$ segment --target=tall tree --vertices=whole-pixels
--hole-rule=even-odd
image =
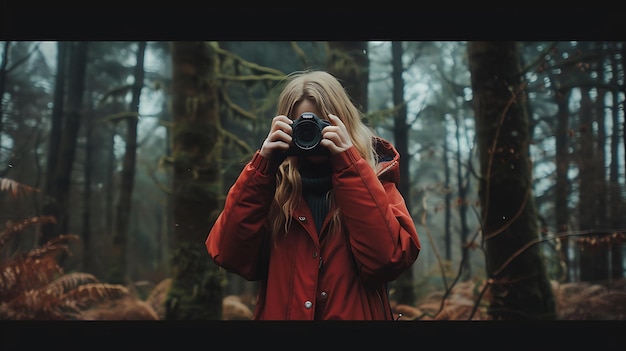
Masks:
[[[92,244],[92,207],[91,209],[92,195],[93,161],[94,147],[95,149],[94,138],[94,117],[93,113],[89,113],[84,119],[85,140],[84,161],[84,165],[83,172],[84,180],[82,197],[83,201],[82,216],[82,227],[81,231],[83,248],[82,271],[91,273],[95,273],[95,264],[94,255],[91,248]]]
[[[172,136],[173,192],[174,230],[171,271],[172,269],[172,282],[166,301],[166,320],[214,320],[222,318],[222,303],[224,272],[211,261],[203,244],[210,228],[216,219],[222,204],[221,153],[222,135],[219,116],[218,91],[218,57],[216,52],[215,43],[177,41],[172,43],[172,105],[173,123]]]
[[[169,255],[171,247],[171,241],[173,230],[173,220],[172,201],[171,196],[167,196],[162,206],[159,227],[157,242],[158,251],[157,254],[157,260],[159,269],[165,276],[169,276],[170,272],[170,268]],[[165,125],[170,125],[172,121],[172,117],[170,108],[170,99],[163,99],[162,106],[161,123]],[[171,155],[171,128],[165,128],[164,149],[164,155]],[[168,42],[164,43],[155,43],[167,56],[171,57],[170,46]],[[169,76],[163,78],[163,86],[158,88],[168,91],[171,83]],[[166,170],[164,184],[171,184],[172,180],[172,175],[170,170]],[[167,65],[166,71],[171,73],[171,66]],[[164,60],[166,64],[170,62],[169,60]]]
[[[622,72],[626,71],[623,67],[626,67],[626,43],[622,42],[621,45],[621,62]],[[626,174],[626,132],[622,132],[622,139],[624,147],[622,154],[623,160],[622,164],[624,169],[623,170]],[[626,95],[626,82],[623,80],[621,80],[621,84],[619,85],[620,91],[622,95]],[[626,131],[626,118],[624,118],[622,122],[622,131]]]
[[[593,110],[592,101],[590,95],[590,87],[581,87],[581,97],[579,139],[578,143],[579,147],[578,158],[580,199],[578,211],[579,229],[585,231],[591,231],[596,229],[596,213],[592,210],[597,207],[597,199],[594,182],[595,176],[595,172],[594,168],[596,165],[593,161],[595,151],[593,133]],[[599,246],[591,247],[591,241],[582,241],[580,246],[580,279],[589,282],[598,282],[600,279],[595,268],[601,264],[597,261]]]
[[[131,113],[127,119],[125,145],[125,152],[122,167],[120,182],[118,202],[116,209],[115,228],[113,240],[113,250],[114,260],[112,261],[114,266],[111,272],[111,282],[120,284],[124,283],[128,283],[127,260],[127,256],[128,230],[132,208],[131,204],[132,198],[135,174],[137,149],[137,129],[138,123],[141,92],[144,85],[144,60],[146,45],[146,41],[140,41],[137,48],[134,75],[134,82],[132,88],[132,96],[129,110]]]
[[[568,200],[571,189],[571,184],[568,176],[570,163],[569,144],[570,133],[569,132],[569,120],[568,105],[571,94],[571,88],[565,87],[557,89],[556,100],[557,108],[556,144],[556,173],[555,196],[554,203],[557,234],[566,233],[569,229],[569,219],[570,213],[568,204]],[[563,266],[562,279],[567,282],[571,280],[569,265],[569,240],[567,236],[559,236],[560,249],[559,252],[559,259]]]
[[[409,158],[408,140],[407,109],[406,102],[404,98],[404,81],[403,77],[404,69],[402,58],[404,52],[402,41],[394,41],[391,43],[392,51],[392,76],[393,86],[394,120],[393,131],[395,148],[396,147],[402,160],[400,163],[400,180],[399,189],[405,200],[407,208],[411,209],[410,196],[410,187],[411,181],[409,176],[410,156]],[[413,270],[409,267],[394,283],[395,291],[395,297],[398,303],[402,304],[413,305],[416,299],[413,281]]]
[[[459,112],[454,116],[455,126],[455,136],[457,148],[455,156],[456,162],[456,174],[458,193],[458,206],[460,226],[461,252],[461,269],[462,271],[460,276],[462,280],[469,280],[472,276],[472,266],[470,262],[470,252],[471,245],[468,245],[469,241],[470,228],[468,222],[468,212],[469,204],[468,193],[470,188],[471,174],[471,166],[463,168],[461,129],[464,122],[464,117]],[[446,257],[452,262],[452,256],[450,252]],[[468,164],[473,160],[470,158]],[[465,139],[469,138],[466,134]],[[444,140],[444,144],[448,143]]]
[[[483,239],[486,249],[487,270],[492,298],[488,311],[491,317],[496,320],[545,319],[556,319],[555,301],[538,244],[538,221],[532,188],[532,168],[529,156],[528,122],[521,68],[519,62],[517,42],[483,42],[473,41],[468,43],[467,49],[471,78],[481,174],[479,195],[480,199]]]
[[[623,216],[624,210],[624,202],[620,191],[619,178],[619,151],[620,143],[619,139],[620,131],[620,94],[618,88],[614,88],[611,92],[612,102],[611,112],[612,128],[610,146],[610,164],[608,192],[609,196],[610,228],[623,228],[624,222]],[[624,278],[622,245],[621,241],[611,241],[611,278],[616,279]],[[611,55],[610,64],[613,72],[618,72],[620,65],[615,55]],[[610,84],[615,87],[619,86],[620,79],[618,79],[618,75],[611,74]],[[619,43],[613,43],[612,47],[617,48]]]
[[[605,97],[607,93],[605,86],[605,72],[604,55],[600,55],[592,64],[592,68],[596,76],[597,84],[595,90],[596,94],[594,98],[592,111],[593,124],[596,131],[594,137],[595,150],[593,161],[595,163],[594,170],[594,188],[595,195],[599,200],[593,208],[596,219],[596,229],[608,221],[608,210],[607,203],[609,199],[607,195],[606,167],[605,166],[607,141],[605,107]],[[609,277],[609,254],[608,245],[604,244],[597,250],[596,255],[598,263],[594,269],[598,272],[597,277],[602,281],[606,281]],[[603,233],[599,233],[600,242],[607,243],[610,238],[611,233],[606,231]],[[603,52],[596,47],[590,48],[595,51]]]
[[[472,150],[473,146],[467,141],[471,140],[470,131],[466,126],[466,109],[471,109],[471,105],[466,102],[455,99],[447,100],[436,109],[438,115],[443,117],[446,125],[449,119],[454,125],[454,139],[456,143],[456,150],[450,150],[448,132],[444,132],[441,142],[444,151],[442,155],[445,175],[444,187],[445,191],[445,222],[444,226],[445,260],[453,262],[451,222],[453,208],[458,208],[459,233],[461,254],[461,258],[458,276],[463,282],[472,278],[471,252],[475,238],[470,236],[470,228],[468,216],[469,204],[471,200],[468,196],[470,192],[473,169]],[[468,87],[469,81],[459,80],[463,73],[467,71],[467,66],[456,63],[460,58],[455,53],[459,43],[446,43],[444,47],[448,47],[453,51],[446,55],[441,55],[440,62],[436,63],[437,70],[444,84],[444,95],[453,97],[463,95],[462,91]],[[456,185],[451,183],[452,167],[456,167]],[[452,201],[453,187],[457,188],[457,197]],[[453,62],[449,71],[444,69],[447,65],[444,61]],[[449,165],[450,157],[455,161],[455,166]],[[464,160],[466,152],[470,157]]]
[[[87,62],[88,42],[81,41],[68,43],[69,47],[69,56],[67,96],[67,109],[64,114],[61,137],[59,143],[59,147],[53,168],[47,176],[53,179],[45,184],[50,185],[46,192],[46,196],[44,200],[43,214],[55,217],[57,222],[43,224],[41,230],[40,245],[59,235],[68,231],[69,215],[70,184],[76,149],[77,139],[81,124],[85,77]],[[59,68],[63,67],[63,62],[59,62]]]
[[[46,190],[51,189],[53,178],[51,176],[56,165],[59,150],[60,140],[62,129],[64,105],[66,72],[67,65],[66,54],[68,43],[60,40],[57,44],[57,71],[55,77],[55,86],[53,98],[52,117],[49,139],[48,152],[46,166],[48,176],[44,185]]]

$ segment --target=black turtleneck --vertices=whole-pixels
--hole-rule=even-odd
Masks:
[[[307,162],[302,158],[299,169],[302,181],[302,190],[303,196],[309,207],[312,213],[313,217],[318,233],[320,232],[324,220],[329,209],[329,205],[326,197],[328,192],[332,187],[332,169],[329,163],[318,164]]]

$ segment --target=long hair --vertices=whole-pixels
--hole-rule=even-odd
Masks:
[[[360,111],[356,107],[339,81],[332,75],[326,72],[310,70],[294,72],[287,77],[285,85],[279,97],[277,105],[277,115],[285,115],[294,120],[297,116],[292,115],[295,104],[306,99],[314,103],[322,114],[320,118],[328,120],[328,113],[338,116],[345,125],[354,145],[360,154],[370,165],[375,170],[377,166],[377,159],[373,143],[374,132],[362,122]],[[287,157],[278,169],[276,179],[276,191],[269,218],[271,219],[272,236],[275,241],[281,234],[287,234],[291,221],[291,215],[298,204],[302,194],[301,179],[298,169],[298,157]],[[332,232],[336,232],[341,225],[339,213],[341,209],[337,209],[333,214],[330,227]],[[332,191],[327,194],[330,209],[334,199]]]

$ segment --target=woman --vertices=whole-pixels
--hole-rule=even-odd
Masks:
[[[273,118],[271,128],[261,147],[247,164],[228,193],[223,211],[217,219],[205,242],[210,257],[220,266],[249,280],[259,280],[260,284],[254,315],[255,320],[393,320],[386,285],[414,264],[421,247],[415,226],[397,187],[399,180],[399,154],[390,143],[378,137],[361,121],[360,114],[339,82],[329,73],[321,71],[308,71],[291,74],[278,100],[277,116]],[[294,147],[292,124],[312,113],[326,122],[316,123],[321,131],[317,149],[327,152],[312,152]]]

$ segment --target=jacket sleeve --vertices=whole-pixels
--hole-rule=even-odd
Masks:
[[[420,243],[414,223],[403,198],[394,182],[379,180],[375,172],[360,155],[354,146],[344,152],[333,156],[333,184],[337,203],[341,209],[345,230],[359,274],[366,281],[379,283],[394,280],[414,263],[421,249]]]
[[[230,272],[235,273],[249,280],[255,280],[267,270],[264,254],[264,249],[269,235],[266,225],[266,220],[274,195],[276,186],[275,175],[277,167],[257,151],[252,158],[246,165],[229,191],[222,211],[208,234],[205,244],[209,254],[216,264]]]

